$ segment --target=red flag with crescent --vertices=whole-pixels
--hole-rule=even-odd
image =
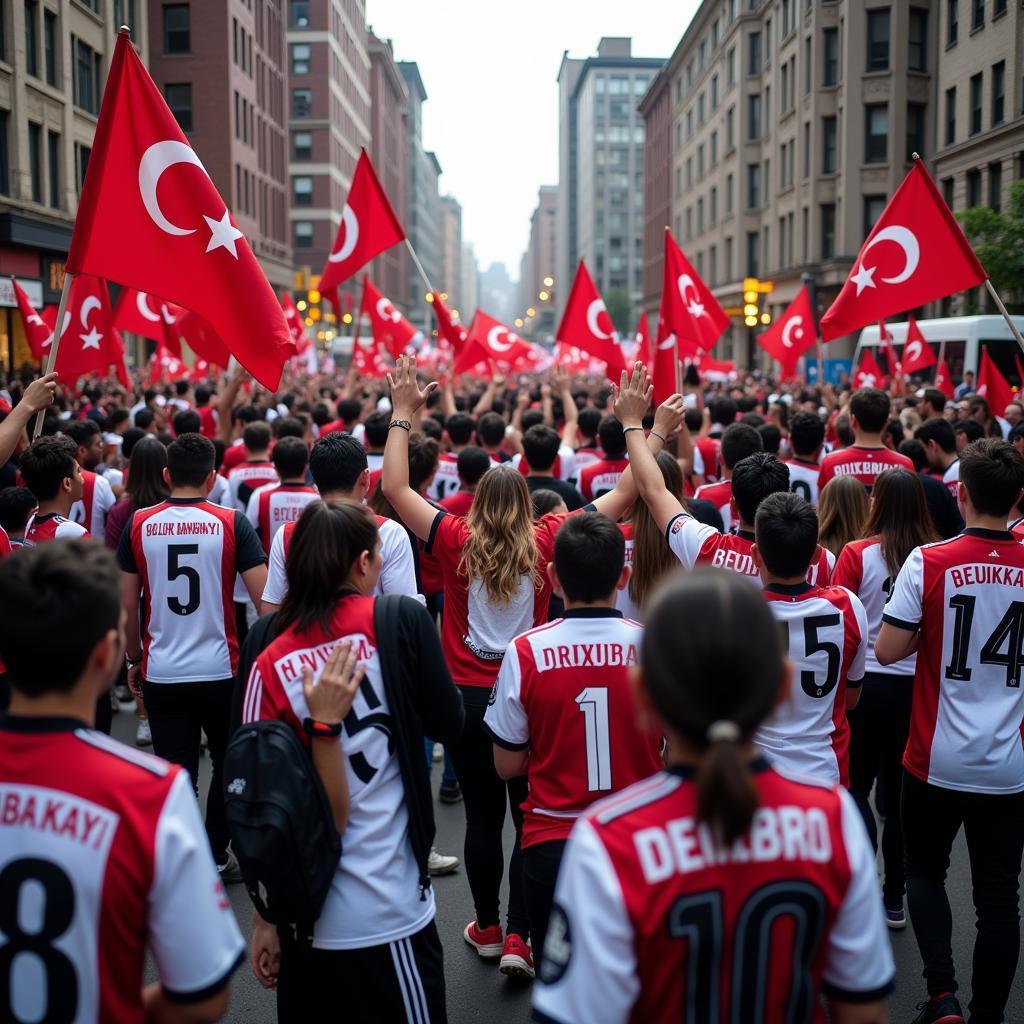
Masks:
[[[908,317],[907,335],[902,352],[902,369],[905,374],[911,374],[927,368],[936,364],[937,358],[934,351],[925,339],[913,315]]]
[[[619,338],[603,301],[584,263],[580,260],[560,324],[556,332],[556,339],[565,344],[587,351],[607,364],[609,373],[616,381],[626,366]]]
[[[815,344],[817,338],[808,290],[804,286],[771,328],[757,337],[758,344],[781,365],[782,377],[790,377],[795,373],[799,359],[803,352]]]

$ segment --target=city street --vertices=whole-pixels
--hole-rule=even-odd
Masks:
[[[451,1024],[490,1021],[524,1024],[530,1019],[530,985],[503,978],[494,966],[480,960],[462,939],[461,931],[472,915],[472,904],[462,868],[455,873],[435,880],[438,909],[437,924],[445,949],[448,1013]],[[961,977],[964,1008],[969,1000],[969,968],[975,930],[966,852],[961,840],[955,849],[949,888],[954,920],[954,958]],[[903,932],[890,932],[897,966],[897,988],[889,1006],[892,1024],[908,1024],[916,1014],[915,1005],[923,996],[920,961],[910,925]],[[258,986],[246,962],[238,969],[233,982],[231,1008],[227,1020],[236,1024],[265,1024],[276,1020],[274,996]],[[443,852],[461,855],[464,823],[462,806],[436,805],[437,847]],[[229,896],[246,938],[250,933],[251,905],[242,885],[228,886]],[[1006,1012],[1007,1022],[1024,1022],[1024,974],[1020,970]],[[123,713],[114,716],[114,735],[124,739],[134,735],[135,716]],[[209,758],[203,757],[204,792],[209,769]],[[150,964],[147,982],[155,977]],[[339,992],[339,1004],[344,1005],[344,994]],[[511,844],[511,829],[506,830]]]

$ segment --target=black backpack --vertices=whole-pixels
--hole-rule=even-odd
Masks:
[[[261,916],[270,924],[294,924],[309,927],[318,919],[338,864],[342,848],[329,800],[308,753],[289,724],[277,720],[243,724],[235,733],[227,747],[223,767],[226,820],[248,893]]]

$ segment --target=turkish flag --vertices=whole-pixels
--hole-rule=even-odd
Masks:
[[[730,320],[666,228],[662,305],[662,315],[668,331],[675,334],[680,352],[685,355],[709,351],[729,326]]]
[[[305,323],[294,302],[290,293],[286,291],[281,294],[281,303],[291,335],[294,348],[293,355],[303,354],[309,346],[310,342],[305,329]]]
[[[902,375],[902,367],[894,345],[892,336],[886,325],[884,320],[880,320],[879,325],[881,346],[886,355],[889,372],[893,376],[898,377]]]
[[[812,309],[807,288],[803,287],[769,330],[761,334],[757,339],[759,345],[780,364],[783,377],[790,377],[795,373],[798,361],[803,352],[816,343],[817,339]]]
[[[182,312],[181,307],[150,296],[129,286],[122,289],[114,311],[114,325],[118,330],[131,332],[158,342],[165,338],[164,324],[174,322]]]
[[[36,359],[40,361],[44,346],[48,345],[53,333],[53,327],[49,326],[32,306],[26,293],[12,276],[12,282],[24,331],[29,344]]]
[[[370,315],[367,309],[367,293],[366,289],[367,279],[364,278],[363,306],[360,316],[356,322],[356,330],[353,348],[352,363],[353,368],[365,377],[374,378],[383,378],[388,372],[388,365],[381,356],[379,343],[372,335],[362,337],[361,330],[364,316],[369,319]]]
[[[841,291],[821,321],[821,334],[826,342],[872,323],[983,283],[988,276],[920,160],[915,160],[910,172],[894,194],[866,240]]]
[[[376,256],[404,239],[406,235],[379,180],[368,155],[363,148],[355,168],[347,201],[342,212],[342,220],[333,250],[329,255],[320,280],[321,292],[349,279]]]
[[[558,340],[588,352],[607,363],[609,374],[617,378],[626,367],[619,337],[597,289],[584,263],[580,260],[556,336]]]
[[[1014,400],[1014,393],[1009,383],[1001,373],[990,356],[987,347],[982,353],[977,380],[976,394],[985,398],[993,414],[1001,416],[1003,411],[1008,403]]]
[[[462,349],[468,337],[468,333],[458,320],[454,319],[451,312],[446,306],[438,293],[432,292],[430,301],[433,305],[438,324],[438,333],[440,338],[444,339],[451,348],[457,355]]]
[[[94,274],[186,307],[207,321],[231,353],[268,389],[275,390],[290,349],[290,336],[281,307],[264,273],[213,184],[125,33],[120,33],[115,46],[90,159],[93,169],[83,187],[67,264],[70,274]]]
[[[638,322],[635,334],[636,346],[634,361],[643,363],[649,367],[652,361],[652,352],[649,325],[647,313],[643,311]]]
[[[176,319],[173,324],[174,331],[180,339],[186,342],[189,347],[196,355],[215,367],[226,368],[231,360],[231,353],[209,323],[193,311],[172,307],[176,313]]]
[[[419,333],[416,327],[397,310],[389,298],[385,297],[365,275],[361,311],[361,315],[369,318],[371,332],[375,342],[396,359],[400,356]]]
[[[887,380],[870,349],[864,348],[859,365],[853,376],[853,384],[855,388],[869,387],[876,388],[884,388]]]
[[[911,374],[935,365],[937,361],[934,351],[926,341],[918,326],[915,318],[911,314],[908,318],[907,334],[902,353],[902,369],[905,374]]]
[[[124,359],[124,345],[113,325],[112,311],[106,282],[92,275],[83,274],[73,278],[63,321],[54,369],[62,381],[72,383],[85,374],[105,370]],[[47,358],[53,335],[42,344],[41,355]]]
[[[937,367],[933,384],[935,388],[941,391],[947,399],[953,399],[955,391],[952,381],[950,372],[945,360],[942,360]]]
[[[518,359],[530,359],[530,346],[510,329],[481,310],[477,310],[469,329],[465,346],[453,365],[453,375],[474,368],[478,363],[495,364],[506,370],[512,369]]]
[[[189,371],[183,360],[168,349],[164,343],[158,343],[157,349],[150,362],[150,368],[149,383],[156,384],[163,382],[172,382],[182,379],[186,379],[189,375]]]

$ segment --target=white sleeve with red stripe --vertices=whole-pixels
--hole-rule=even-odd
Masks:
[[[282,603],[287,593],[288,587],[286,573],[284,543],[285,529],[280,529],[274,535],[269,555],[268,575],[262,597],[263,602],[278,605]]]
[[[521,699],[522,672],[519,652],[514,640],[508,647],[484,717],[485,725],[501,746],[523,749],[529,744],[530,735],[529,721]]]
[[[908,630],[917,630],[922,618],[923,586],[923,548],[916,548],[908,556],[896,579],[890,596],[884,608],[883,621]]]
[[[855,683],[861,680],[865,673],[865,666],[868,644],[869,630],[866,611],[858,596],[847,590],[860,633],[859,641],[852,660],[847,672],[847,683]]]
[[[389,520],[380,526],[381,550],[383,565],[378,584],[379,594],[403,594],[411,596],[417,596],[415,565],[410,541],[405,529],[393,521]]]
[[[883,999],[891,989],[895,971],[891,947],[882,915],[882,907],[875,858],[861,817],[852,798],[844,789],[837,789],[841,804],[842,833],[851,874],[847,889],[828,937],[828,948],[823,973],[823,986],[827,994],[839,1001],[862,1002]]]
[[[669,546],[680,562],[686,569],[692,569],[696,563],[702,549],[707,540],[718,532],[714,528],[699,522],[691,516],[681,513],[670,522],[666,534]]]
[[[594,830],[586,820],[579,820],[573,828],[562,859],[544,950],[541,973],[534,994],[534,1008],[540,1019],[572,1024],[593,1024],[619,1024],[628,1020],[639,993],[634,937],[617,873]]]
[[[92,536],[102,538],[105,533],[106,520],[109,512],[117,501],[110,484],[103,476],[95,475],[91,522],[87,527]]]
[[[170,789],[157,826],[153,885],[149,894],[148,941],[162,986],[172,995],[190,996],[226,982],[244,951],[244,943],[212,858],[205,830],[187,773],[180,770]]]
[[[694,444],[693,449],[692,468],[691,473],[696,476],[705,476],[705,465],[703,457],[698,446]]]

